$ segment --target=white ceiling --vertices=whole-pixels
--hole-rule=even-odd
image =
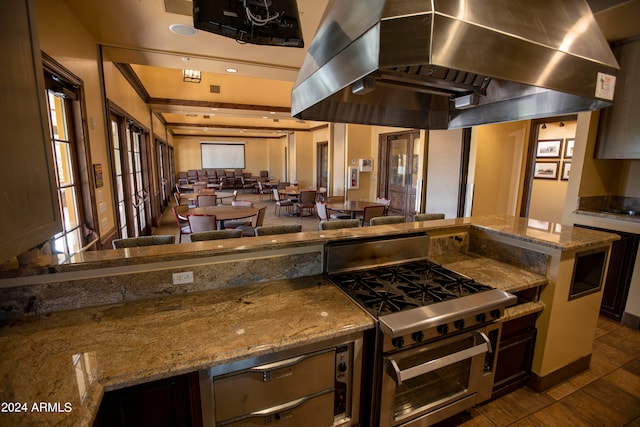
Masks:
[[[242,44],[228,38],[198,30],[196,36],[180,36],[168,30],[171,24],[193,25],[191,14],[192,2],[187,0],[63,0],[103,47],[105,57],[115,62],[130,64],[151,98],[191,101],[199,101],[153,104],[152,109],[162,116],[173,134],[210,135],[273,136],[273,132],[311,128],[319,123],[303,123],[289,117],[290,92],[328,0],[297,0],[305,45],[305,49]],[[595,15],[606,36],[611,41],[639,33],[640,0],[589,0],[595,10],[604,8]],[[184,67],[203,71],[203,81],[199,84],[181,82],[181,71]],[[228,67],[237,68],[238,74],[230,75],[224,71]],[[210,93],[210,85],[220,86],[220,93]],[[231,107],[212,109],[210,103]]]

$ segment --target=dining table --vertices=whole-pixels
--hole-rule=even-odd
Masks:
[[[327,211],[337,211],[342,213],[349,214],[352,219],[355,219],[357,215],[363,213],[365,207],[370,206],[386,206],[386,205],[372,201],[350,200],[346,200],[343,202],[331,203],[327,203],[326,206]]]
[[[255,216],[261,208],[266,208],[266,205],[259,203],[255,203],[252,207],[244,206],[238,206],[224,205],[200,207],[190,208],[183,211],[179,214],[179,218],[186,220],[188,215],[192,214],[197,215],[215,215],[217,220],[219,229],[224,229],[224,221],[231,220],[249,218]]]
[[[197,199],[198,193],[189,192],[185,193],[184,192],[179,194],[181,199],[186,199],[190,201],[194,201],[194,204]],[[217,191],[211,195],[215,195],[218,199],[232,198],[234,193],[230,192],[222,192]]]

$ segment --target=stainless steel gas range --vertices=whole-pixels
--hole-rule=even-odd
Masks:
[[[381,426],[427,426],[454,415],[490,398],[493,384],[495,365],[494,351],[501,331],[501,320],[505,307],[515,303],[515,296],[479,283],[470,278],[445,268],[428,260],[428,236],[424,234],[405,234],[382,238],[356,239],[327,244],[325,265],[327,277],[376,320],[378,327],[365,338],[364,399],[364,425]]]

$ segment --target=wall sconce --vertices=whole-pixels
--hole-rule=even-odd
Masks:
[[[559,127],[564,127],[565,126],[564,122],[560,122]]]
[[[546,129],[547,128],[546,124],[543,124],[542,127],[542,129]]]
[[[201,72],[197,70],[184,69],[183,72],[183,82],[200,83],[201,81]]]

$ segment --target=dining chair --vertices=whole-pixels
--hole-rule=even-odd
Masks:
[[[264,186],[263,182],[259,180],[257,183],[259,196],[260,200],[263,200],[263,196],[268,195],[270,200],[273,200],[273,195],[272,191],[268,189]]]
[[[369,222],[371,226],[377,225],[392,224],[404,223],[406,221],[404,216],[397,216],[393,215],[395,216],[385,216],[375,217],[371,218]]]
[[[326,203],[322,202],[318,201],[320,202],[316,202],[316,215],[321,222],[323,221],[327,221],[329,220],[327,212]]]
[[[234,229],[238,227],[243,225],[250,226],[251,224],[251,218],[242,218],[240,219],[228,220],[224,222],[224,227],[227,229]],[[234,207],[254,207],[254,202],[250,200],[233,200],[230,204]]]
[[[390,206],[391,200],[389,199],[378,197],[376,197],[376,203],[380,204],[385,205],[385,210],[384,215],[388,215],[388,211]]]
[[[178,205],[180,206],[173,207],[174,215],[178,226],[179,232],[179,243],[181,243],[182,236],[191,234],[191,229],[188,222],[186,218],[186,213],[190,206],[182,205]]]
[[[207,187],[206,183],[197,183],[193,185],[193,192],[197,194],[202,190],[207,188]]]
[[[300,193],[299,209],[300,217],[304,216],[305,210],[309,211],[309,215],[313,215],[315,210],[315,205],[317,190],[305,190]]]
[[[331,230],[338,229],[359,227],[360,223],[359,219],[337,219],[339,220],[334,220],[322,222],[319,225],[320,230]]]
[[[426,221],[444,219],[446,214],[442,213],[419,213],[414,215],[414,221],[418,222],[422,221]]]
[[[273,188],[272,191],[275,202],[275,204],[274,213],[279,216],[280,215],[280,211],[283,206],[286,207],[287,211],[290,212],[292,205],[293,207],[293,202],[289,199],[280,199],[280,196],[277,188]]]
[[[361,226],[368,226],[371,218],[383,216],[385,211],[386,207],[382,205],[373,205],[371,206],[365,206],[363,211],[363,215],[361,217]]]
[[[235,228],[238,230],[241,230],[244,237],[245,236],[250,237],[255,235],[255,229],[263,225],[264,219],[266,212],[266,207],[261,207],[258,211],[257,215],[253,217],[253,221],[251,225],[241,225]]]
[[[187,218],[191,232],[191,233],[198,232],[216,230],[217,226],[216,215],[196,214],[188,214]]]
[[[216,206],[217,204],[217,197],[214,195],[202,194],[198,194],[197,197],[197,207]]]
[[[192,233],[190,236],[191,242],[204,241],[226,239],[235,238],[239,238],[243,236],[242,230],[234,229],[231,230],[227,229],[222,230],[214,230],[199,232]]]
[[[281,224],[279,225],[275,225],[256,227],[255,230],[255,236],[261,236],[283,234],[287,234],[301,232],[302,230],[302,224]]]
[[[175,243],[175,235],[152,235],[150,236],[141,236],[129,238],[116,239],[112,241],[112,246],[114,249],[138,247],[171,244]]]

